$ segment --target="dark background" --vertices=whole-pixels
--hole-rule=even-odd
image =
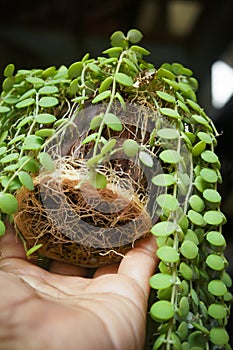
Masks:
[[[219,132],[224,132],[219,139],[217,149],[222,165],[223,185],[219,186],[223,197],[222,208],[229,222],[223,227],[223,232],[227,240],[226,254],[229,261],[229,272],[233,277],[233,241],[232,237],[233,225],[233,152],[232,144],[233,136],[233,97],[223,109],[213,108],[211,100],[211,65],[218,60],[223,60],[233,67],[233,0],[114,0],[41,0],[37,2],[33,1],[0,0],[0,80],[3,79],[3,69],[9,63],[14,63],[17,69],[26,68],[45,68],[51,65],[59,66],[63,64],[68,65],[80,59],[88,51],[94,58],[110,45],[109,37],[116,30],[120,30],[126,33],[129,29],[136,28],[142,31],[145,36],[141,44],[151,52],[150,61],[158,68],[162,62],[179,62],[192,69],[199,82],[199,89],[198,96],[199,102],[214,121]]]

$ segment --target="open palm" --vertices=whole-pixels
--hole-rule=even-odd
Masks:
[[[62,349],[73,350],[139,350],[143,348],[145,333],[147,303],[149,292],[148,279],[156,268],[155,243],[153,238],[146,239],[138,243],[126,256],[119,265],[113,265],[97,269],[92,278],[87,278],[88,270],[70,265],[54,262],[50,266],[50,271],[45,270],[26,260],[24,251],[20,241],[18,243],[13,228],[9,226],[7,232],[0,240],[0,350],[58,350]]]

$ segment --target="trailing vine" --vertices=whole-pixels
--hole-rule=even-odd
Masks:
[[[150,185],[160,189],[154,201],[153,212],[158,219],[151,227],[151,233],[156,236],[158,248],[156,253],[160,260],[159,269],[151,278],[149,282],[154,292],[150,313],[153,324],[152,336],[153,350],[162,349],[230,349],[229,338],[226,329],[232,296],[229,290],[232,284],[231,279],[226,270],[228,265],[224,252],[226,244],[221,228],[226,219],[220,208],[221,197],[218,191],[218,184],[222,182],[219,159],[215,152],[218,134],[213,123],[197,101],[196,92],[198,88],[198,83],[191,70],[178,63],[165,63],[158,69],[144,60],[144,56],[150,54],[147,50],[137,44],[142,38],[142,34],[134,28],[125,35],[120,31],[114,33],[111,38],[112,47],[103,51],[104,56],[93,59],[87,54],[79,61],[67,67],[25,70],[21,69],[16,72],[13,63],[5,67],[0,104],[0,236],[5,233],[5,219],[15,222],[19,208],[17,193],[23,188],[31,194],[35,189],[41,169],[52,175],[56,167],[56,160],[47,149],[53,140],[62,140],[67,129],[75,125],[80,112],[84,111],[91,106],[102,106],[90,121],[88,131],[82,141],[82,147],[93,152],[84,164],[87,170],[77,189],[87,180],[97,190],[105,189],[109,180],[108,173],[103,171],[103,167],[117,154],[123,154],[130,159],[136,157],[142,169],[154,169],[155,160],[161,164],[162,172],[153,174]],[[143,108],[149,116],[144,119],[145,124],[149,119],[153,126],[144,142],[127,136],[122,143],[118,143],[117,135],[122,135],[125,126],[121,114],[127,113],[128,105]],[[31,245],[18,227],[19,234],[23,240],[28,257],[41,249],[44,243],[37,238]]]

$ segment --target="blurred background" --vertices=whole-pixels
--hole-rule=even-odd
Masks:
[[[233,277],[233,149],[231,141],[233,141],[233,12],[233,0],[112,0],[48,0],[32,1],[0,0],[0,80],[2,80],[4,67],[9,63],[14,63],[17,69],[26,68],[46,68],[51,65],[59,66],[63,64],[68,65],[80,59],[88,51],[94,58],[110,45],[109,38],[114,31],[120,30],[126,33],[129,29],[136,28],[142,31],[144,36],[141,44],[152,53],[148,59],[157,67],[166,62],[179,62],[191,69],[199,82],[198,101],[214,121],[218,130],[222,135],[218,141],[217,152],[221,160],[222,166],[223,184],[219,187],[223,197],[222,208],[228,220],[223,229],[227,242],[226,254],[230,264],[228,270]]]

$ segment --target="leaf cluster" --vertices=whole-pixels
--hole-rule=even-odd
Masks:
[[[46,145],[53,139],[58,139],[65,129],[72,124],[79,111],[90,105],[104,104],[106,107],[103,113],[94,116],[90,123],[89,132],[82,145],[93,145],[93,155],[87,162],[90,172],[89,180],[94,187],[100,189],[106,187],[106,178],[98,169],[101,164],[119,149],[114,134],[119,134],[123,127],[121,120],[111,109],[117,102],[124,112],[128,103],[134,103],[151,108],[157,117],[153,119],[154,127],[147,145],[142,145],[136,140],[126,139],[120,149],[127,157],[138,156],[142,166],[152,168],[155,156],[161,162],[164,174],[154,174],[152,184],[164,190],[155,200],[159,221],[152,226],[151,233],[157,237],[158,249],[156,253],[160,260],[159,270],[150,280],[150,285],[157,293],[150,310],[151,317],[155,322],[153,350],[162,349],[229,349],[228,341],[229,337],[225,329],[229,315],[232,296],[229,291],[231,280],[226,271],[227,263],[224,253],[226,243],[221,229],[226,219],[220,208],[221,200],[217,187],[221,182],[220,163],[214,150],[218,134],[211,120],[197,101],[198,83],[191,70],[178,63],[165,63],[158,69],[143,59],[149,52],[138,44],[143,35],[136,29],[132,29],[125,35],[120,30],[111,36],[111,47],[103,51],[103,56],[91,59],[88,53],[79,61],[73,63],[68,67],[25,70],[21,69],[16,72],[13,63],[5,67],[0,104],[0,235],[5,234],[5,220],[7,215],[12,221],[19,205],[15,196],[16,191],[23,186],[32,192],[34,187],[34,178],[42,168],[52,172],[55,168],[54,161],[46,150]],[[36,246],[26,254],[28,255],[40,248]]]

